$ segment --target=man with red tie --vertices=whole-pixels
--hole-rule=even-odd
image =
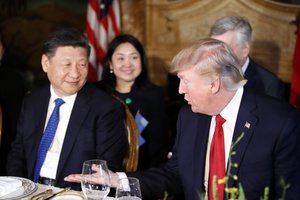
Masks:
[[[265,188],[269,189],[269,200],[279,198],[285,195],[285,199],[299,199],[300,191],[300,112],[289,104],[261,93],[254,93],[244,88],[247,81],[244,77],[236,57],[230,48],[223,42],[213,39],[202,39],[181,50],[174,58],[172,62],[171,71],[176,73],[180,80],[179,92],[189,104],[182,108],[178,116],[176,141],[172,151],[172,156],[165,166],[161,168],[129,173],[111,173],[112,186],[115,186],[114,182],[122,175],[137,177],[140,181],[143,199],[156,199],[162,197],[166,191],[169,195],[176,195],[181,193],[185,196],[180,199],[193,200],[199,200],[205,196],[210,200],[220,200],[234,198],[230,194],[228,189],[237,188],[242,185],[247,200],[258,199],[264,195]],[[77,182],[81,179],[81,175],[70,175],[64,180]],[[287,190],[283,192],[284,186],[280,185],[282,179],[290,186]],[[228,177],[224,185],[224,177],[226,173]],[[215,187],[211,186],[214,180]]]

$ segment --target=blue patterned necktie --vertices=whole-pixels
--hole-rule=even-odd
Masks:
[[[40,171],[44,161],[49,148],[52,142],[55,135],[55,134],[59,120],[59,108],[64,102],[62,99],[58,98],[55,101],[55,107],[50,117],[44,133],[42,138],[40,142],[38,151],[36,164],[34,173],[34,177],[33,181],[36,182],[38,182]]]

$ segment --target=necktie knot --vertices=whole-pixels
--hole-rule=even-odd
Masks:
[[[64,103],[65,103],[61,98],[57,98],[56,100],[55,98],[55,107],[59,107]]]
[[[219,114],[216,116],[216,126],[220,127],[221,126],[223,125],[226,120]]]

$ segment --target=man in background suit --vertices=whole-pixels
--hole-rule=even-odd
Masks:
[[[246,83],[237,60],[229,47],[221,41],[213,39],[204,39],[196,42],[180,51],[174,58],[172,62],[171,71],[176,73],[180,80],[179,93],[183,94],[188,104],[181,109],[178,119],[176,140],[172,151],[173,155],[164,167],[148,169],[143,171],[122,173],[111,173],[112,186],[117,187],[116,181],[123,176],[136,176],[140,181],[143,199],[155,199],[163,197],[164,193],[173,194],[184,193],[184,200],[199,200],[201,195],[207,195],[211,168],[210,164],[210,149],[215,129],[215,118],[219,114],[226,120],[222,127],[224,131],[224,155],[226,159],[221,164],[226,165],[227,174],[231,173],[228,180],[228,188],[237,187],[241,182],[247,200],[258,199],[263,196],[265,187],[269,187],[269,199],[277,199],[283,195],[283,187],[279,184],[282,177],[290,186],[286,192],[286,199],[299,199],[300,183],[300,114],[298,110],[287,103],[260,93],[253,93],[242,86]],[[82,178],[80,174],[73,174],[65,178],[66,181],[79,182]],[[232,156],[229,152],[231,144],[240,137],[244,133],[240,140],[234,147]],[[221,195],[218,199],[227,199],[231,197],[227,192],[225,198]],[[229,168],[229,157],[233,166]]]
[[[275,75],[263,67],[255,63],[249,56],[251,48],[252,28],[249,22],[246,18],[239,16],[227,16],[217,19],[211,28],[209,34],[212,38],[220,40],[228,44],[232,49],[236,55],[238,59],[243,72],[245,77],[248,81],[244,88],[250,88],[258,92],[266,94],[279,99],[286,100],[285,87],[284,83]]]
[[[73,189],[80,190],[80,184],[71,184],[63,180],[64,177],[73,173],[81,173],[82,165],[85,160],[96,159],[101,159],[106,160],[110,169],[114,170],[121,170],[123,158],[126,152],[127,146],[127,138],[125,134],[125,130],[122,107],[114,98],[99,90],[86,82],[88,73],[88,59],[90,51],[87,38],[82,33],[75,29],[67,28],[53,33],[43,45],[43,54],[41,60],[42,68],[47,75],[50,83],[37,89],[26,96],[23,103],[18,123],[16,140],[12,143],[12,149],[9,155],[7,166],[7,174],[13,176],[18,176],[33,179],[36,166],[39,145],[51,113],[54,107],[54,99],[61,98],[64,102],[60,107],[59,123],[52,143],[48,151],[39,173],[38,181],[43,184],[53,185],[59,187],[64,187],[71,186]]]

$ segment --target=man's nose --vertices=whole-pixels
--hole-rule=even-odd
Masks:
[[[184,94],[186,91],[186,87],[184,83],[181,82],[183,81],[180,81],[178,90],[179,94]]]

